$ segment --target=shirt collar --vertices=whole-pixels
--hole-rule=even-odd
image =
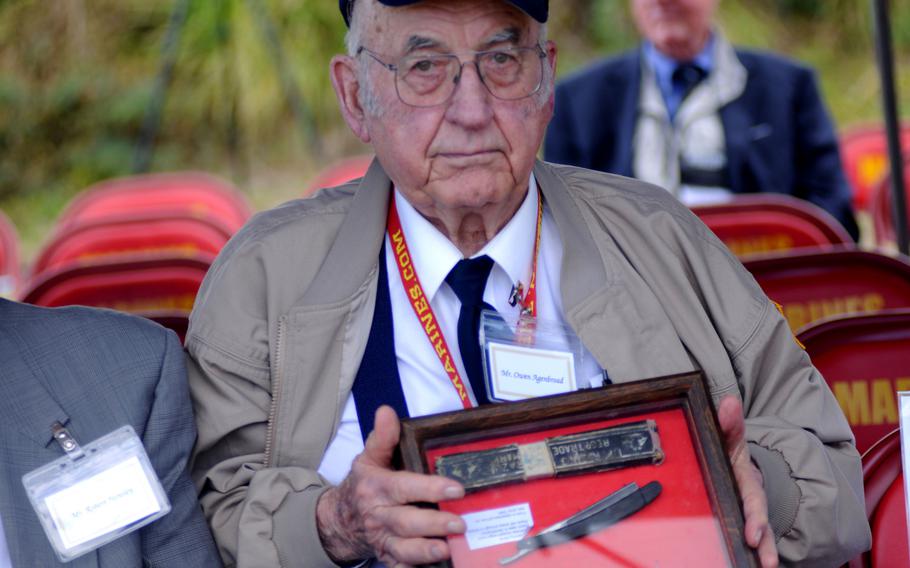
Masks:
[[[645,59],[654,72],[657,83],[662,93],[666,94],[672,92],[672,75],[679,64],[684,62],[680,62],[660,52],[651,42],[645,41],[642,48]],[[715,33],[712,32],[703,49],[690,61],[705,71],[706,75],[710,74],[714,67],[714,55]]]
[[[394,198],[409,252],[425,294],[431,302],[448,274],[458,261],[464,258],[456,246],[414,208],[396,187]],[[518,210],[500,231],[479,251],[472,258],[488,255],[493,259],[496,266],[503,270],[512,283],[522,282],[526,286],[529,280],[536,228],[538,193],[536,181],[532,172],[526,195]]]

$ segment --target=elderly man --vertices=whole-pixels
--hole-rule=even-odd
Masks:
[[[341,0],[341,10],[349,22],[348,55],[333,58],[330,73],[343,115],[352,132],[374,148],[377,158],[363,179],[257,216],[225,248],[200,291],[186,342],[199,431],[194,473],[224,561],[241,566],[333,566],[375,557],[389,567],[440,561],[451,554],[444,536],[464,532],[464,521],[451,513],[414,506],[462,497],[463,487],[449,479],[392,470],[390,462],[399,434],[398,416],[431,414],[487,402],[477,338],[479,309],[487,303],[506,317],[528,310],[574,331],[586,353],[578,375],[582,387],[618,382],[700,369],[707,375],[744,500],[747,540],[768,567],[785,560],[838,564],[868,546],[859,461],[848,425],[821,377],[795,342],[777,309],[712,234],[665,191],[634,180],[534,161],[552,110],[556,48],[545,36],[547,1]]]
[[[810,201],[830,213],[856,240],[858,231],[851,204],[851,192],[841,167],[836,135],[821,98],[811,70],[772,54],[734,49],[712,23],[719,0],[631,0],[632,14],[644,41],[641,48],[598,63],[566,80],[557,90],[555,113],[544,143],[546,160],[634,177],[662,186],[690,205],[722,200],[731,194],[766,192],[787,194]]]

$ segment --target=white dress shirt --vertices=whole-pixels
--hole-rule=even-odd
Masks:
[[[2,516],[0,516],[0,568],[12,568],[11,560],[2,522]]]
[[[394,332],[394,343],[402,387],[409,414],[413,417],[461,409],[463,405],[414,312],[400,278],[392,247],[386,234],[385,260],[388,273]],[[445,281],[446,276],[463,256],[453,243],[412,207],[396,189],[394,196],[410,256],[425,294],[429,300],[458,370],[475,406],[476,401],[462,363],[457,338],[457,324],[461,304],[454,292]],[[494,262],[484,293],[484,300],[505,316],[518,316],[520,306],[510,306],[508,301],[514,284],[521,282],[526,290],[530,278],[537,219],[537,184],[532,174],[527,195],[515,215],[475,257],[488,255]],[[553,320],[564,323],[559,287],[562,247],[555,222],[545,206],[542,224],[537,280],[537,316],[542,320]],[[338,431],[327,449],[318,472],[334,485],[340,483],[350,470],[351,462],[364,449],[353,394],[346,401]],[[600,366],[586,349],[579,374],[581,387],[601,386],[603,380]]]

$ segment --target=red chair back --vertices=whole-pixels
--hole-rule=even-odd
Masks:
[[[87,263],[75,262],[61,266],[38,277],[29,285],[22,298],[23,302],[44,306],[83,305],[109,308],[140,314],[164,310],[170,311],[177,310],[187,312],[192,309],[195,296],[209,266],[214,259],[211,255],[201,253],[193,256],[124,256]]]
[[[322,188],[338,186],[352,180],[363,176],[366,172],[375,157],[371,155],[362,155],[343,159],[331,164],[319,172],[312,182],[309,185],[304,195],[307,196]]]
[[[895,310],[872,314],[847,316],[823,320],[804,328],[798,337],[816,366],[829,384],[854,432],[858,451],[863,452],[898,426],[899,414],[896,392],[900,390],[910,390],[910,310]],[[873,456],[870,460],[879,461]]]
[[[175,309],[171,310],[166,309],[164,310],[154,310],[138,312],[136,314],[156,322],[163,326],[172,330],[177,334],[181,342],[184,343],[189,324],[189,320],[190,310]]]
[[[852,239],[838,221],[825,211],[809,202],[785,195],[762,194],[738,196],[730,202],[693,207],[692,211],[741,259],[755,254],[780,252],[809,247],[829,249],[837,245],[852,244]]]
[[[871,567],[889,568],[901,566],[910,566],[910,547],[908,547],[908,528],[906,510],[905,488],[902,473],[892,483],[883,497],[870,521],[872,533]]]
[[[32,268],[32,273],[36,275],[71,262],[93,262],[98,259],[115,255],[147,253],[192,256],[201,252],[215,256],[229,239],[231,232],[227,227],[212,219],[202,219],[190,216],[154,215],[136,213],[98,220],[90,220],[58,230],[40,252]]]
[[[856,568],[910,566],[910,554],[908,544],[905,491],[902,471],[900,430],[895,429],[882,438],[863,454],[862,461],[866,512],[872,532],[872,549],[849,562],[849,568]]]
[[[840,146],[845,173],[853,189],[853,202],[855,210],[864,210],[869,206],[874,188],[888,172],[888,153],[886,137],[883,124],[865,125],[851,128],[841,135]],[[910,126],[903,126],[900,136],[902,148],[910,148]]]
[[[0,297],[13,297],[19,284],[20,272],[19,239],[13,223],[0,210]]]
[[[201,218],[214,218],[233,233],[241,227],[251,214],[251,209],[241,194],[227,183],[207,174],[195,172],[151,174],[108,180],[95,185],[85,190],[70,203],[59,219],[58,226],[62,229],[78,224],[98,221],[106,218],[141,213],[151,215],[169,214],[179,216],[193,216]]]
[[[892,257],[872,252],[849,249],[822,252],[786,254],[746,260],[744,264],[770,298],[782,306],[782,310],[794,331],[821,318],[851,313],[869,313],[886,309],[910,307],[910,261],[904,257]]]
[[[872,194],[872,200],[869,208],[872,218],[876,243],[880,246],[894,245],[897,241],[897,235],[892,211],[893,207],[893,196],[891,186],[891,176],[887,173],[876,186]],[[905,188],[905,203],[907,219],[910,219],[910,160],[905,158],[904,166]]]

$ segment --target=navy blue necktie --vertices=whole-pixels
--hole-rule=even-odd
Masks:
[[[673,72],[671,77],[671,81],[674,89],[681,94],[680,102],[682,102],[707,75],[706,71],[698,65],[691,63],[687,63],[679,64]]]
[[[487,280],[494,263],[490,257],[484,256],[474,259],[464,259],[458,262],[445,279],[462,303],[458,321],[458,343],[463,363],[478,404],[486,404],[490,402],[486,392],[479,340],[479,330],[480,314],[483,309],[494,310],[492,306],[482,301]]]

